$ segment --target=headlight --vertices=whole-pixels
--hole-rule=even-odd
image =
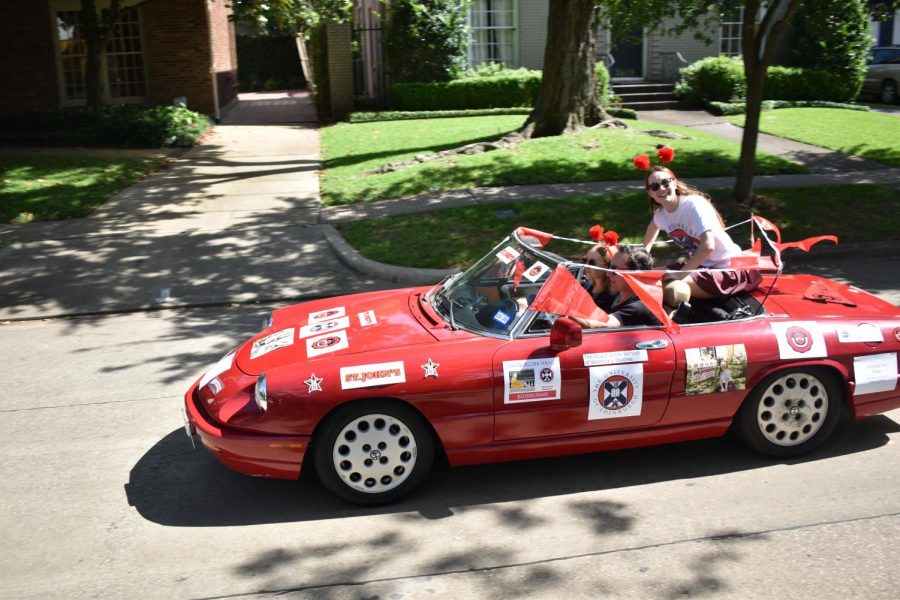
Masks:
[[[264,317],[263,316],[262,325],[262,329],[266,329],[272,326],[273,324],[273,314],[270,312],[269,314]]]
[[[266,376],[263,374],[258,377],[254,393],[255,403],[262,412],[266,412],[267,408]]]

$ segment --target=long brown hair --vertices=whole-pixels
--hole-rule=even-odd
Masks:
[[[654,173],[661,172],[668,174],[672,179],[675,184],[675,193],[679,197],[690,195],[696,195],[701,197],[707,201],[713,208],[721,225],[724,229],[724,221],[707,194],[686,184],[677,177],[671,169],[662,165],[653,165],[648,171],[645,177],[645,191],[647,192],[651,216],[662,206],[652,198],[649,192],[648,178]]]

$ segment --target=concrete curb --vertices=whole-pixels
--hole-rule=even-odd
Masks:
[[[446,277],[459,272],[458,270],[411,268],[382,263],[365,258],[347,242],[333,226],[328,224],[320,225],[326,240],[337,255],[339,260],[358,273],[371,277],[375,277],[389,281],[413,286],[428,285],[436,284]]]

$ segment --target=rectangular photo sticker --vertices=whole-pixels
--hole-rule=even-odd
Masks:
[[[552,358],[503,361],[504,381],[504,403],[508,404],[513,403],[552,400],[561,398],[561,378],[559,357]]]
[[[746,389],[747,354],[744,344],[714,346],[685,349],[686,375],[686,395],[698,395]]]

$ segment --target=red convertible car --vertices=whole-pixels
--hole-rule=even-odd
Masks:
[[[832,434],[845,414],[858,419],[900,407],[897,354],[900,349],[900,309],[862,290],[813,276],[766,273],[758,290],[708,310],[690,323],[584,330],[565,314],[587,294],[579,283],[586,267],[545,250],[552,236],[520,227],[471,268],[435,286],[349,295],[295,305],[273,311],[263,330],[210,367],[185,394],[186,429],[229,469],[255,476],[296,479],[306,461],[327,488],[350,502],[367,505],[390,502],[411,491],[427,475],[436,451],[445,454],[451,466],[592,452],[723,436],[731,428],[753,449],[777,457],[796,456],[816,448]]]

